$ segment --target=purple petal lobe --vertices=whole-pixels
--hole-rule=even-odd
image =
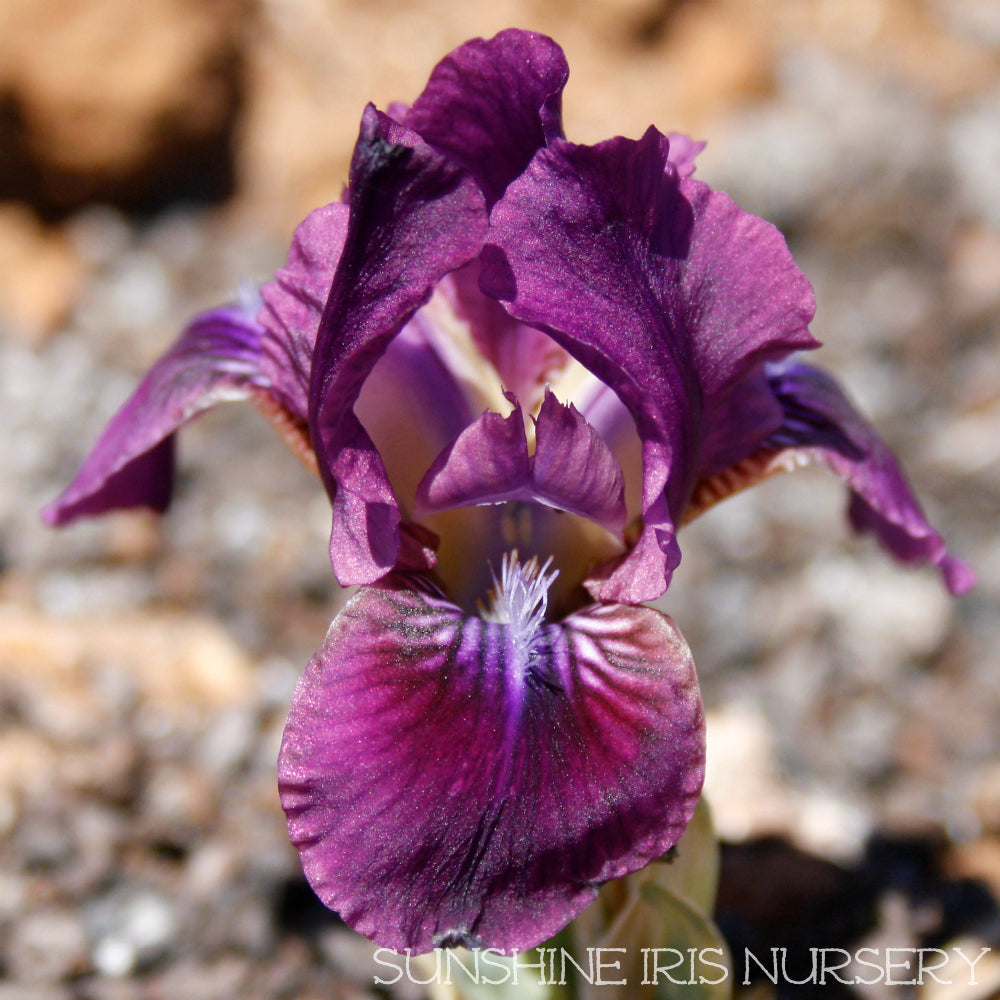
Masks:
[[[703,719],[694,670],[686,644],[670,619],[648,608],[605,605],[578,612],[560,625],[541,625],[524,650],[514,627],[467,616],[440,597],[384,584],[363,589],[340,614],[296,690],[280,756],[279,782],[292,840],[300,850],[306,875],[319,896],[352,926],[386,947],[419,951],[455,944],[524,950],[549,937],[593,900],[600,883],[637,869],[675,844],[693,813],[703,778]]]
[[[960,594],[971,588],[976,580],[971,568],[948,554],[943,538],[930,526],[895,456],[846,398],[834,379],[820,370],[797,364],[771,368],[770,382],[785,413],[784,426],[767,442],[782,448],[778,460],[815,463],[829,468],[846,482],[851,491],[849,517],[858,531],[871,532],[890,553],[905,563],[929,563],[938,567],[950,592]]]
[[[313,351],[322,315],[345,239],[349,209],[345,203],[333,203],[312,212],[296,229],[285,267],[276,272],[274,279],[261,288],[262,307],[258,319],[267,331],[262,344],[261,368],[269,380],[273,393],[287,410],[304,422],[308,418],[308,395]]]
[[[556,141],[540,151],[492,211],[490,243],[483,253],[482,288],[503,302],[513,317],[544,330],[616,393],[631,413],[643,446],[643,541],[602,586],[601,599],[636,603],[661,595],[679,558],[674,531],[699,470],[707,412],[763,361],[816,345],[806,329],[814,309],[812,289],[794,264],[781,235],[770,225],[741,211],[725,196],[668,168],[668,142],[652,128],[639,142],[618,138],[589,148]]]
[[[418,509],[428,513],[469,505],[499,503],[514,499],[532,500],[530,465],[521,407],[517,406],[506,419],[496,412],[485,412],[462,432],[436,459],[419,485],[417,492]]]
[[[508,184],[523,171],[537,148],[562,135],[561,116],[561,93],[568,77],[568,66],[561,48],[547,36],[510,28],[487,40],[474,38],[443,59],[434,70],[426,88],[406,115],[405,124],[472,172],[491,205],[500,197]]]
[[[43,519],[52,526],[68,523],[78,517],[100,514],[111,510],[143,506],[162,512],[171,500],[173,481],[174,432],[190,418],[222,401],[246,398],[255,387],[268,386],[260,367],[262,328],[240,308],[228,306],[197,316],[170,350],[150,370],[131,397],[115,415],[64,494],[42,511]]]
[[[398,528],[401,513],[377,450],[352,411],[364,382],[393,337],[429,297],[440,277],[477,255],[487,227],[482,195],[468,173],[422,142],[418,136],[369,106],[365,113],[351,169],[349,222],[345,241],[317,337],[310,384],[309,415],[310,434],[335,511],[330,554],[335,574],[342,585],[373,582],[392,568],[400,544]]]
[[[551,391],[546,391],[536,422],[536,446],[532,461],[533,484],[536,495],[551,506],[587,517],[614,532],[620,531],[625,523],[624,477],[619,464],[595,430],[573,406],[560,403]]]
[[[698,141],[683,133],[668,133],[667,138],[669,143],[668,162],[674,166],[681,178],[686,178],[692,175],[696,168],[695,159],[707,145],[704,141]]]
[[[466,505],[524,501],[539,503],[591,519],[611,531],[621,531],[625,521],[623,472],[609,449],[574,406],[561,404],[551,391],[546,392],[536,423],[536,449],[530,457],[520,405],[506,418],[488,411],[471,424],[436,459],[416,490],[420,511],[427,514]]]

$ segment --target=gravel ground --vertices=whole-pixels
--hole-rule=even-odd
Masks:
[[[841,489],[819,472],[780,478],[716,508],[685,531],[683,566],[662,605],[678,620],[696,656],[710,717],[708,794],[728,847],[719,917],[734,946],[976,941],[1000,953],[1000,538],[1000,25],[992,4],[971,2],[920,5],[924,37],[888,2],[874,28],[849,4],[802,4],[827,10],[829,23],[786,16],[736,85],[715,79],[711,108],[690,98],[677,116],[711,140],[700,175],[781,226],[817,291],[821,362],[838,373],[904,460],[935,523],[980,576],[978,589],[954,602],[931,572],[902,570],[843,527]],[[281,264],[292,220],[261,201],[262,169],[227,203],[202,209],[178,204],[141,221],[107,205],[82,205],[45,230],[39,249],[57,244],[73,278],[43,286],[43,300],[65,293],[66,314],[39,330],[0,305],[0,854],[0,1000],[372,997],[372,949],[313,901],[286,836],[272,772],[291,688],[341,601],[326,560],[327,506],[321,490],[250,408],[222,408],[184,433],[178,500],[165,520],[126,514],[52,533],[39,526],[37,511],[66,481],[107,418],[191,314]],[[583,6],[592,24],[526,9],[525,18],[579,47],[566,107],[570,133],[589,139],[645,125],[615,124],[606,66],[620,66],[623,94],[637,92],[651,41],[633,32],[591,69],[584,44],[618,8],[636,17],[648,8],[609,1]],[[985,987],[933,996],[971,1000],[1000,995],[999,963],[983,963]],[[679,5],[716,10],[719,60],[734,59],[724,3]],[[656,41],[657,58],[689,65],[683,32]],[[447,46],[412,57],[417,82]],[[268,8],[291,38],[296,7]],[[949,44],[969,46],[980,62],[945,59]],[[336,179],[357,125],[342,124]],[[377,72],[390,79],[396,64],[375,50]],[[455,38],[501,28],[473,20]]]

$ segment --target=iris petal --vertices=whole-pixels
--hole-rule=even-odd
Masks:
[[[320,897],[352,926],[388,948],[422,950],[453,944],[524,950],[549,936],[592,901],[600,883],[637,869],[675,844],[693,812],[703,778],[703,719],[693,665],[685,642],[670,619],[648,608],[607,605],[582,610],[558,625],[543,625],[531,639],[529,655],[518,654],[512,627],[466,616],[444,599],[397,584],[363,588],[337,619],[296,690],[280,756],[279,781],[292,839],[299,848],[307,876]]]
[[[296,228],[284,268],[277,271],[273,280],[262,287],[260,293],[263,304],[258,320],[269,331],[263,345],[261,364],[271,383],[272,390],[287,410],[303,421],[308,420],[308,395],[313,352],[322,315],[345,239],[349,209],[345,203],[333,203],[314,211]]]
[[[794,264],[781,235],[772,226],[739,210],[728,198],[691,179],[679,179],[677,167],[668,165],[668,140],[653,128],[639,142],[618,138],[588,148],[557,140],[539,152],[493,210],[481,281],[484,291],[502,301],[514,318],[545,330],[619,396],[634,418],[643,447],[643,537],[631,555],[596,589],[601,599],[634,602],[652,599],[664,592],[679,557],[674,531],[699,470],[704,413],[764,360],[781,358],[791,350],[816,346],[807,329],[815,306],[811,286]]]
[[[489,410],[474,421],[438,456],[419,485],[417,492],[418,511],[429,513],[470,505],[498,503],[513,499],[532,499],[530,484],[531,471],[521,406],[516,406],[507,418]]]
[[[711,476],[735,465],[756,451],[761,441],[781,427],[784,415],[781,405],[776,398],[766,377],[764,364],[760,364],[727,390],[709,397],[705,406],[702,446],[698,469],[699,478]]]
[[[174,467],[174,432],[189,419],[222,401],[247,398],[254,388],[269,385],[260,365],[263,329],[240,307],[226,307],[206,312],[193,320],[170,350],[152,367],[133,394],[113,418],[70,485],[58,499],[44,509],[41,516],[50,525],[62,525],[78,517],[94,515],[112,510],[143,506],[159,511],[166,509],[172,496]]]
[[[442,289],[450,296],[455,314],[468,323],[472,340],[478,350],[493,367],[503,388],[516,396],[528,412],[535,412],[543,397],[546,385],[554,381],[570,359],[566,351],[545,333],[516,321],[495,300],[484,296],[479,286],[480,265],[477,261],[457,271],[442,283]]]
[[[355,412],[377,447],[397,495],[404,507],[413,497],[422,476],[441,450],[457,437],[484,407],[468,386],[459,379],[438,347],[441,336],[426,308],[419,311],[393,340],[370,374],[355,406]]]
[[[563,404],[548,390],[535,423],[536,452],[529,456],[522,411],[518,404],[507,418],[488,411],[468,426],[435,460],[417,489],[418,509],[425,514],[467,505],[520,501],[535,502],[591,519],[614,533],[621,530],[625,521],[623,472],[609,449],[574,406]]]
[[[668,160],[675,168],[680,178],[686,178],[692,175],[696,168],[695,159],[702,152],[706,145],[705,141],[698,141],[685,134],[672,132],[667,135],[669,145]]]
[[[593,428],[574,406],[561,404],[551,391],[547,391],[535,423],[536,445],[532,461],[533,482],[537,496],[552,506],[587,517],[614,532],[620,532],[625,522],[624,478],[621,468],[609,449]]]
[[[456,49],[436,66],[424,91],[409,110],[403,122],[425,140],[471,171],[492,206],[508,184],[522,172],[534,153],[550,139],[562,136],[561,113],[561,93],[568,77],[568,66],[561,48],[547,36],[511,28],[488,40],[475,38]]]
[[[858,531],[871,532],[889,552],[905,563],[929,563],[938,567],[951,593],[962,594],[973,586],[976,578],[970,568],[948,554],[943,538],[928,523],[898,461],[868,423],[855,410],[832,377],[812,367],[797,364],[771,368],[770,383],[785,413],[784,425],[767,442],[781,449],[776,461],[820,464],[844,479],[851,491],[849,517]]]
[[[418,136],[369,106],[365,113],[351,169],[349,222],[346,238],[320,326],[313,359],[309,406],[310,433],[334,512],[330,551],[335,574],[342,585],[373,582],[391,569],[400,545],[398,528],[401,512],[378,452],[352,410],[365,380],[393,337],[428,298],[441,276],[474,258],[481,246],[487,225],[482,195],[468,173],[423,143]]]

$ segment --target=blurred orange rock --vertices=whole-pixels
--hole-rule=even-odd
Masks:
[[[77,706],[89,719],[99,718],[99,695],[94,686],[95,671],[119,672],[129,679],[141,701],[163,711],[199,713],[248,699],[254,692],[253,664],[234,641],[217,623],[197,617],[166,613],[83,619],[52,619],[23,607],[4,605],[0,607],[0,683],[37,688],[53,708],[39,723],[60,735],[73,735],[72,707]]]
[[[34,341],[53,331],[66,319],[83,283],[85,268],[61,231],[46,228],[26,206],[12,202],[0,204],[0,321],[9,324],[15,334]]]
[[[226,172],[228,165],[210,162],[225,156],[227,139],[240,99],[238,36],[251,0],[214,0],[207,4],[182,0],[148,0],[140,5],[127,0],[6,0],[0,7],[0,189],[8,196],[23,196],[58,212],[92,198],[123,203],[175,193],[178,184],[211,186],[216,169]]]

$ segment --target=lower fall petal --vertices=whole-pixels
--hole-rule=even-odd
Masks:
[[[524,950],[549,937],[592,901],[600,884],[638,869],[670,848],[682,834],[700,794],[704,756],[703,715],[690,651],[670,618],[648,608],[607,604],[580,611],[559,624],[535,626],[527,640],[517,627],[466,615],[442,598],[390,580],[361,590],[338,617],[296,690],[282,748],[278,778],[291,836],[314,890],[352,926],[387,947],[423,951],[448,944]]]
[[[260,367],[262,330],[250,314],[237,306],[215,309],[195,317],[169,351],[158,360],[129,399],[115,415],[72,482],[58,498],[41,512],[48,525],[63,525],[81,516],[91,516],[113,510],[144,506],[160,512],[167,508],[173,491],[174,431],[193,417],[222,401],[247,398],[256,389],[270,386]]]
[[[824,465],[844,480],[851,490],[849,516],[854,529],[872,533],[893,556],[905,563],[930,563],[938,568],[948,589],[956,595],[971,589],[976,578],[970,568],[950,555],[940,534],[929,524],[898,461],[871,426],[859,415],[830,375],[801,363],[770,367],[769,382],[784,411],[784,425],[766,443],[781,449],[776,461]]]

